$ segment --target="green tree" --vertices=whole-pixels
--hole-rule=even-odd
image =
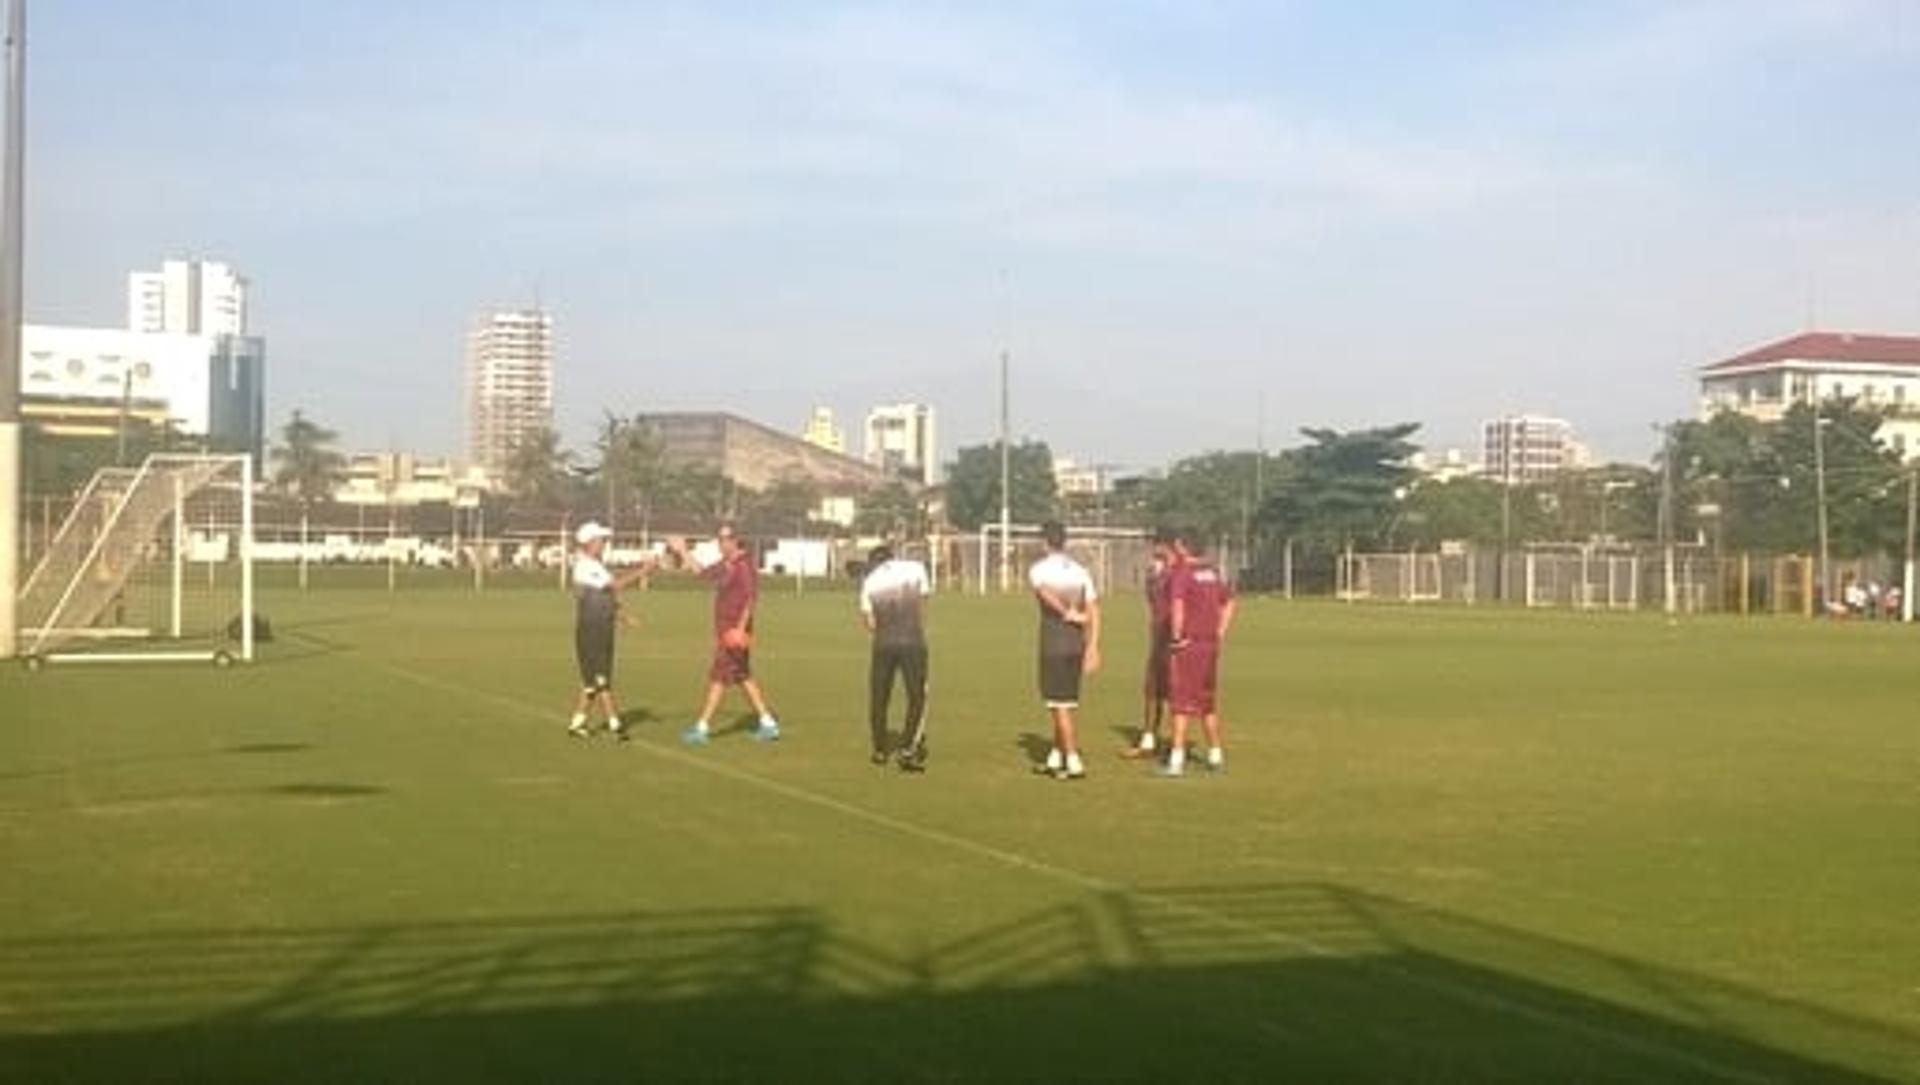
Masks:
[[[1272,493],[1289,467],[1282,456],[1252,451],[1215,451],[1175,462],[1163,477],[1151,483],[1146,505],[1151,519],[1157,524],[1190,528],[1213,538],[1237,538],[1258,515],[1268,493]]]
[[[789,534],[811,523],[819,503],[818,488],[804,475],[791,473],[783,475],[758,492],[747,491],[742,494],[740,517],[743,529],[749,533],[759,535],[776,535]]]
[[[1410,439],[1420,426],[1416,422],[1349,432],[1320,428],[1303,429],[1309,444],[1283,453],[1284,468],[1260,514],[1262,523],[1274,533],[1299,539],[1312,549],[1333,550],[1349,544],[1363,548],[1380,546],[1399,525],[1404,514],[1403,503],[1415,474],[1407,463],[1417,449]]]
[[[919,498],[910,487],[901,481],[895,480],[862,496],[857,502],[854,528],[858,533],[893,538],[901,538],[919,533],[923,518],[923,509]]]
[[[280,443],[272,449],[272,480],[275,486],[305,506],[328,502],[345,471],[346,458],[333,447],[339,434],[306,418],[300,410],[295,410],[290,419],[281,429]]]
[[[521,502],[535,509],[559,508],[570,503],[573,454],[562,447],[560,435],[550,427],[544,427],[518,440],[510,451],[505,467],[505,482],[510,493]]]
[[[961,448],[947,475],[947,513],[953,525],[971,532],[987,522],[997,522],[1001,500],[1000,442]],[[1058,503],[1050,449],[1043,441],[1024,441],[1010,448],[1011,497],[1010,510],[1014,522],[1037,523],[1057,515]]]

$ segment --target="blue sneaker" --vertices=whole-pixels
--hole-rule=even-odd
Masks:
[[[688,726],[681,734],[682,741],[685,745],[698,747],[707,745],[710,741],[710,735],[708,731],[697,726]]]
[[[753,736],[756,741],[766,743],[778,741],[781,736],[780,728],[777,723],[763,722],[753,731]]]

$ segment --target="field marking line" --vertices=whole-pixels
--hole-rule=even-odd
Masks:
[[[1138,899],[1223,929],[1323,958],[1352,960],[1365,968],[1456,1001],[1554,1027],[1630,1053],[1666,1061],[1730,1081],[1761,1083],[1782,1080],[1721,1062],[1657,1040],[1641,1038],[1471,985],[1426,976],[1406,967],[1366,957],[1355,958],[1315,939],[1274,929],[1186,901],[1135,888],[946,831],[922,826],[849,802],[649,741],[634,741],[629,744],[656,757],[767,791],[800,803],[825,809],[927,842],[939,844],[1090,891],[1127,893]],[[490,703],[511,713],[546,721],[558,719],[553,711],[516,698],[441,680],[370,659],[362,659],[365,665],[426,688]]]

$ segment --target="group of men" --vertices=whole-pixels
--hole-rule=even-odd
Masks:
[[[1162,719],[1172,716],[1172,733],[1159,774],[1177,778],[1185,773],[1189,722],[1199,719],[1207,740],[1206,767],[1224,770],[1223,732],[1216,699],[1220,650],[1234,619],[1236,603],[1226,576],[1205,556],[1204,542],[1191,532],[1157,533],[1147,589],[1150,627],[1142,723],[1138,742],[1124,753],[1132,759],[1158,756]],[[926,719],[929,658],[924,610],[933,588],[925,566],[883,546],[873,549],[859,596],[859,612],[870,637],[869,716],[872,761],[879,766],[895,761],[903,772],[924,772],[927,762]],[[1037,669],[1039,693],[1052,725],[1051,745],[1035,771],[1061,781],[1081,780],[1087,775],[1075,724],[1084,679],[1102,666],[1100,594],[1088,569],[1069,555],[1065,527],[1051,522],[1041,532],[1048,552],[1029,570],[1029,583],[1039,609]],[[758,578],[750,554],[729,524],[717,533],[718,560],[705,562],[679,538],[668,542],[667,556],[714,583],[714,645],[701,716],[681,734],[688,745],[703,746],[712,738],[711,719],[729,688],[739,687],[757,716],[756,740],[776,741],[781,729],[750,667]],[[576,600],[576,653],[583,685],[567,730],[576,737],[589,736],[591,712],[598,707],[611,734],[628,737],[612,693],[613,645],[619,614],[618,593],[649,575],[660,563],[651,556],[623,575],[612,574],[604,558],[611,532],[595,522],[579,528],[572,578]],[[904,730],[896,743],[887,728],[894,685],[903,684],[907,701]]]

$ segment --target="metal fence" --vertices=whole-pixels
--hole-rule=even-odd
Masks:
[[[1509,553],[1458,547],[1437,552],[1345,553],[1335,556],[1334,596],[1344,601],[1413,604],[1493,605],[1586,610],[1672,610],[1685,613],[1796,614],[1811,616],[1823,608],[1870,617],[1891,617],[1899,611],[1903,572],[1900,563],[1885,557],[1834,561],[1828,573],[1834,599],[1824,603],[1817,579],[1817,564],[1809,555],[1719,554],[1692,545],[1667,548],[1590,544],[1533,545]]]

